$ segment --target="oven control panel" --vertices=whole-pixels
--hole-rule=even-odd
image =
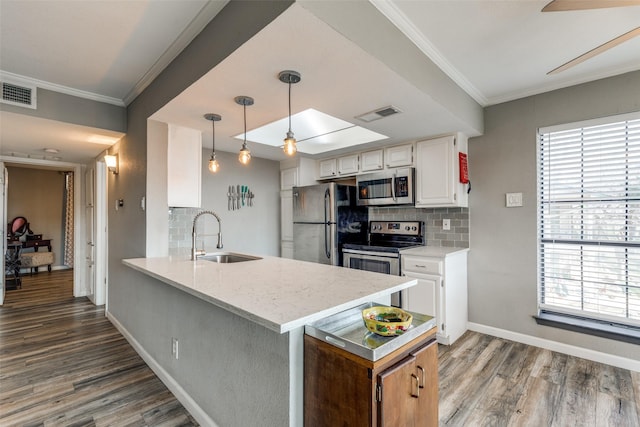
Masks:
[[[391,222],[387,221],[371,221],[369,230],[370,234],[387,234],[417,236],[421,235],[422,229],[421,231],[422,223],[419,221],[395,221]]]

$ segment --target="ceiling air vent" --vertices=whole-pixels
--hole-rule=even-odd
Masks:
[[[35,87],[14,84],[12,83],[2,81],[2,98],[0,102],[7,104],[35,109],[36,107],[36,99],[35,95],[36,91]]]
[[[402,111],[396,107],[392,106],[388,106],[361,115],[356,117],[356,118],[366,122],[370,122],[399,113]]]

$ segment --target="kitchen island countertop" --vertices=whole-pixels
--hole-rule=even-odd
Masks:
[[[237,263],[221,264],[205,260],[192,261],[181,257],[123,259],[123,264],[206,301],[279,333],[285,333],[309,323],[364,303],[388,296],[392,293],[415,285],[418,281],[406,277],[392,276],[276,257],[265,256],[261,259]]]

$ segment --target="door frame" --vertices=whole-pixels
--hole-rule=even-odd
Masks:
[[[10,156],[0,156],[0,162],[4,162],[5,167],[15,165],[19,166],[23,165],[40,166],[44,169],[66,171],[73,170],[74,174],[74,228],[76,231],[74,234],[74,274],[73,293],[74,297],[78,297],[87,296],[89,291],[84,284],[84,279],[86,272],[85,260],[86,252],[86,243],[84,225],[85,224],[84,211],[84,172],[85,166],[77,163],[64,162],[36,159],[14,157]]]
[[[0,161],[0,220],[2,220],[0,227],[3,236],[7,236],[9,231],[4,228],[7,226],[7,217],[6,212],[7,196],[6,192],[7,188],[7,173],[4,162]],[[2,272],[0,278],[0,306],[2,306],[4,302],[6,284],[5,269],[5,256],[7,249],[7,241],[6,237],[2,237],[2,258],[0,262],[2,268]]]
[[[108,199],[107,185],[108,181],[108,171],[105,163],[103,159],[95,162],[94,189],[94,244],[95,294],[94,296],[96,305],[107,305],[108,297],[108,274],[107,270],[108,260]]]

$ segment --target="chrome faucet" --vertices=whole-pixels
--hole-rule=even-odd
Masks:
[[[196,224],[199,217],[205,214],[209,214],[215,217],[218,222],[219,230],[217,234],[218,238],[217,243],[217,249],[223,249],[221,230],[221,221],[219,216],[215,212],[206,210],[208,211],[203,211],[199,213],[194,217],[192,231],[192,241],[191,256],[191,260],[195,261],[197,259],[196,242],[197,233],[196,232]]]

